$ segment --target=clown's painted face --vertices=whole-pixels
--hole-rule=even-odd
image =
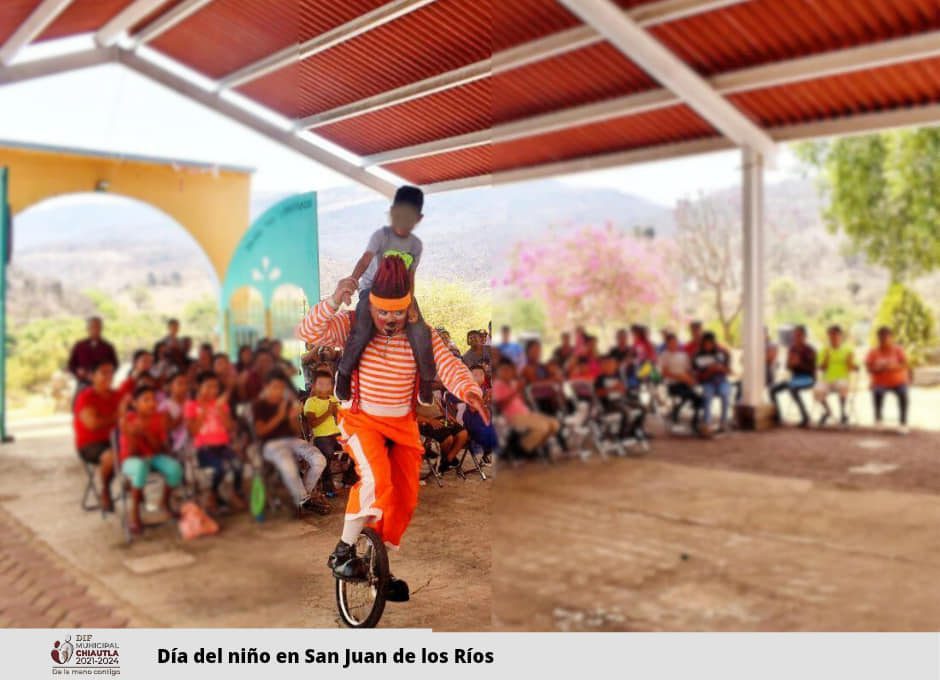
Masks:
[[[389,311],[378,309],[373,305],[370,309],[374,324],[380,334],[391,336],[403,330],[406,322],[407,310],[393,311]]]

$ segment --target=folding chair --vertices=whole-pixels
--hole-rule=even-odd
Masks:
[[[120,515],[120,528],[126,544],[130,545],[134,541],[134,536],[130,529],[128,514],[130,504],[129,493],[131,486],[130,482],[122,472],[119,451],[119,432],[117,428],[112,431],[111,444],[115,457],[115,470],[113,480],[119,483],[119,493],[117,499],[116,506]],[[141,512],[146,508],[146,490],[155,486],[162,488],[166,480],[158,473],[152,470],[148,473],[141,500],[142,505]],[[143,529],[160,527],[174,520],[171,514],[165,521],[154,523],[140,523]]]
[[[570,380],[565,383],[565,387],[570,393],[575,401],[587,404],[589,409],[588,414],[588,424],[597,443],[598,450],[604,458],[612,452],[619,456],[626,456],[626,449],[619,437],[619,431],[615,434],[625,416],[618,413],[605,413],[601,407],[592,382],[584,380]]]
[[[81,503],[82,510],[91,511],[102,510],[102,515],[104,515],[101,502],[101,497],[97,487],[96,480],[98,468],[97,464],[87,461],[79,455],[79,459],[86,474],[86,482]]]
[[[562,425],[558,435],[564,450],[571,455],[578,455],[582,461],[587,460],[598,447],[588,422],[590,406],[576,401],[569,409],[569,402],[560,385],[553,383],[539,383],[526,387],[526,398],[532,408],[541,413],[555,418]]]

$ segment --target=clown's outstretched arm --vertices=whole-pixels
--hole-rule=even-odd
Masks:
[[[476,397],[475,401],[482,402],[482,390],[474,381],[469,369],[464,363],[450,352],[437,332],[432,330],[432,343],[435,362],[439,378],[447,390],[462,401],[469,403],[474,400],[472,394]]]
[[[323,300],[312,308],[296,329],[295,334],[298,338],[318,346],[343,347],[350,333],[352,313],[348,311],[340,312],[339,307],[334,301],[334,295]]]

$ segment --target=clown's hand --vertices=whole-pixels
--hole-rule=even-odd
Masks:
[[[484,404],[482,396],[479,394],[474,392],[467,396],[466,401],[467,406],[482,417],[485,424],[489,426],[491,420],[489,411]]]

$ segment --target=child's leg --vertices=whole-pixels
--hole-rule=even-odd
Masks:
[[[413,304],[416,317],[415,321],[410,320],[406,327],[406,331],[418,369],[419,379],[419,400],[424,404],[430,404],[432,400],[432,387],[437,371],[434,359],[430,328],[423,319],[417,301],[413,300]]]
[[[335,388],[336,397],[345,402],[351,398],[351,376],[358,364],[359,358],[373,336],[374,328],[367,291],[361,291],[356,309],[355,318],[337,367],[337,376]]]

